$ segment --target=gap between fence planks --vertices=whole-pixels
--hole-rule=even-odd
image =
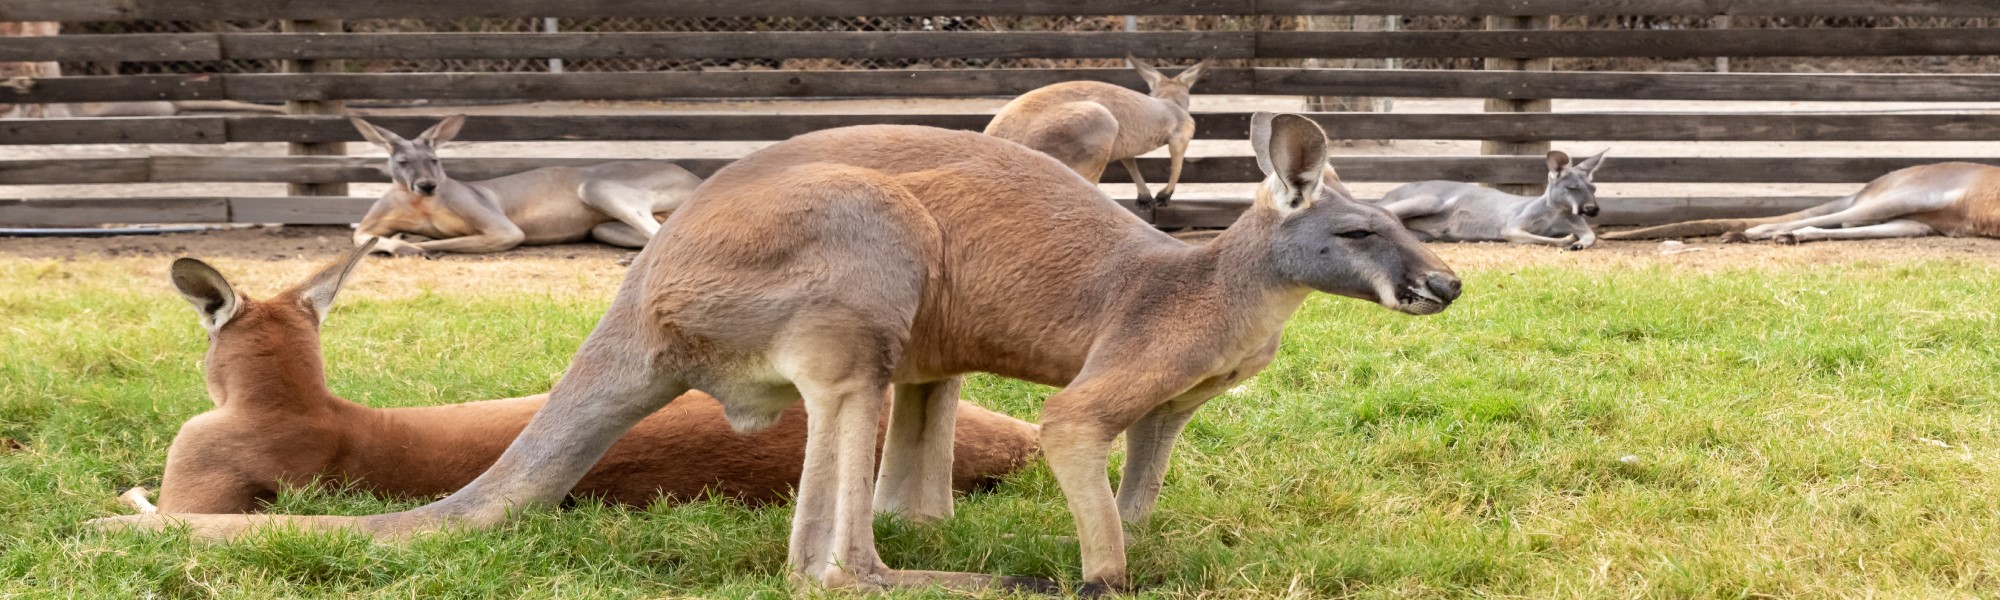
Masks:
[[[64,77],[32,80],[24,89],[0,88],[0,103],[30,103],[232,99],[255,102],[298,100],[657,100],[702,98],[1009,97],[1052,83],[1081,80],[1100,81],[1143,90],[1143,82],[1129,69],[965,69],[954,70],[518,73],[223,74]],[[1557,72],[1262,68],[1254,69],[1217,69],[1202,78],[1203,94],[1666,100],[1988,102],[2000,97],[2000,75],[1969,75]]]

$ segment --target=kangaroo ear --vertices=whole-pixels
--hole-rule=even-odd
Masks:
[[[436,149],[455,138],[458,134],[464,122],[464,115],[451,115],[419,135],[419,140],[427,143],[431,148]]]
[[[170,277],[173,284],[182,296],[197,310],[204,328],[211,332],[217,331],[233,317],[239,306],[240,300],[230,283],[215,269],[202,261],[191,258],[179,258],[170,267]]]
[[[368,141],[384,148],[394,150],[392,141],[405,141],[399,136],[391,131],[374,125],[356,116],[349,116],[348,119],[361,135]]]
[[[1126,58],[1127,64],[1138,72],[1150,88],[1155,87],[1162,81],[1167,78],[1156,69],[1128,54]]]
[[[1551,179],[1555,177],[1563,171],[1563,169],[1569,166],[1571,162],[1569,155],[1560,151],[1549,151],[1546,156],[1546,161]]]
[[[1268,201],[1272,208],[1286,214],[1302,209],[1316,197],[1326,163],[1326,138],[1324,132],[1314,121],[1298,115],[1260,112],[1252,116],[1251,139],[1261,171],[1266,175],[1264,191],[1258,195],[1260,203]]]
[[[1212,58],[1205,58],[1199,62],[1176,75],[1174,79],[1183,83],[1191,87],[1204,75],[1206,70],[1212,66],[1214,59]]]
[[[380,238],[370,238],[340,258],[326,266],[297,288],[301,298],[316,317],[316,321],[322,322],[330,310],[337,294],[345,279],[353,269],[368,253]]]
[[[1596,155],[1582,161],[1574,167],[1581,171],[1586,179],[1594,179],[1594,173],[1601,166],[1608,149],[1605,149]]]

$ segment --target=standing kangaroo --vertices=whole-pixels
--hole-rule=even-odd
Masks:
[[[1055,157],[1091,182],[1097,182],[1112,159],[1122,162],[1137,188],[1137,204],[1149,207],[1165,206],[1172,196],[1181,173],[1185,151],[1194,134],[1194,122],[1188,111],[1191,89],[1212,62],[1206,59],[1170,78],[1128,54],[1127,60],[1151,88],[1149,96],[1109,83],[1086,81],[1056,83],[1029,92],[1004,105],[983,133],[1012,140]],[[1171,158],[1168,183],[1156,197],[1150,193],[1134,157],[1167,145]]]
[[[476,182],[455,181],[446,175],[436,151],[459,133],[464,116],[452,115],[411,141],[354,116],[349,119],[365,138],[389,151],[388,168],[395,186],[373,205],[353,235],[356,245],[373,238],[384,238],[376,251],[399,255],[422,255],[433,252],[491,253],[519,246],[565,243],[591,238],[604,243],[630,248],[642,247],[659,230],[658,214],[672,211],[689,197],[702,180],[677,165],[632,161],[609,162],[585,167],[548,167]],[[413,244],[390,236],[407,233],[434,238]]]
[[[691,387],[716,396],[732,424],[766,424],[803,398],[809,435],[787,559],[795,577],[832,588],[1027,586],[1042,582],[977,574],[893,570],[882,564],[873,540],[871,511],[931,521],[953,514],[948,485],[956,404],[946,388],[958,374],[982,371],[1063,388],[1044,404],[1041,446],[1077,523],[1087,589],[1121,588],[1127,579],[1122,521],[1147,519],[1161,488],[1173,443],[1200,405],[1265,368],[1276,351],[1285,322],[1314,290],[1370,301],[1412,315],[1440,313],[1460,294],[1460,282],[1432,252],[1386,213],[1321,184],[1327,138],[1303,116],[1259,113],[1250,136],[1266,180],[1256,188],[1254,206],[1207,245],[1189,245],[1159,232],[1048,155],[990,136],[924,127],[879,125],[822,130],[766,147],[718,171],[639,254],[614,301],[540,411],[491,469],[447,499],[406,512],[372,516],[129,516],[97,521],[103,526],[157,528],[185,522],[200,537],[225,537],[270,523],[313,529],[349,528],[390,537],[455,525],[490,528],[519,506],[557,503],[626,429]],[[1122,432],[1129,450],[1116,496],[1105,473],[1112,441]],[[896,386],[877,477],[874,441],[887,385]]]
[[[1473,184],[1449,181],[1427,181],[1408,184],[1393,189],[1377,204],[1394,215],[1425,241],[1467,242],[1472,241],[1499,241],[1560,246],[1569,250],[1581,250],[1595,244],[1597,237],[1585,217],[1595,216],[1600,212],[1595,196],[1594,173],[1602,164],[1604,151],[1571,167],[1569,155],[1553,150],[1546,155],[1549,169],[1547,189],[1540,197],[1519,196]]]
[[[173,284],[198,312],[211,341],[204,365],[214,410],[195,416],[180,429],[169,450],[158,508],[167,513],[240,513],[253,511],[287,485],[342,484],[380,495],[401,498],[427,498],[459,489],[491,465],[548,399],[546,395],[429,407],[376,409],[341,399],[327,389],[320,351],[319,326],[347,275],[368,250],[368,242],[289,290],[262,302],[239,293],[218,271],[197,259],[181,258],[171,266]],[[783,500],[798,483],[805,451],[807,418],[802,408],[787,409],[772,427],[749,435],[731,431],[720,404],[704,393],[691,391],[627,431],[568,493],[638,507],[659,498],[687,501],[708,492],[754,504]],[[1017,469],[1036,452],[1036,426],[961,402],[951,480],[953,490],[968,491]]]
[[[1820,240],[1920,237],[1933,235],[2000,238],[2000,167],[1972,163],[1950,162],[1911,167],[1887,173],[1865,185],[1859,192],[1806,210],[1767,218],[1698,220],[1606,234],[1605,239],[1647,239],[1725,235],[1725,241],[1773,240],[1783,244]]]

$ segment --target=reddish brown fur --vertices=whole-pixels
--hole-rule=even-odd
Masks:
[[[170,449],[159,505],[164,513],[232,513],[253,511],[282,486],[345,484],[380,495],[408,498],[430,497],[457,490],[489,467],[547,400],[545,395],[421,408],[374,409],[339,398],[326,389],[317,323],[298,287],[265,301],[239,296],[240,307],[215,335],[207,358],[209,391],[217,407],[185,423]],[[644,505],[658,498],[689,500],[708,491],[754,504],[785,499],[799,481],[803,460],[806,418],[802,406],[789,409],[768,429],[742,435],[730,429],[719,403],[702,392],[690,392],[642,421],[620,440],[571,493],[629,505]],[[1037,434],[1033,425],[965,403],[959,407],[952,484],[959,492],[974,489],[1018,468],[1036,452]]]

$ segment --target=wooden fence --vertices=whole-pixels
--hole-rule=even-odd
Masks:
[[[1110,32],[504,33],[122,34],[0,39],[0,61],[189,61],[273,59],[308,65],[344,59],[515,58],[1110,58],[1115,57],[1267,59],[1480,57],[1514,59],[1561,57],[1880,56],[2000,54],[2000,35],[1989,28],[1603,31],[1323,32],[1275,31]],[[2000,17],[2000,2],[1977,0],[1141,0],[734,0],[729,2],[534,0],[344,0],[336,3],[275,0],[0,0],[0,20],[284,20],[304,22],[382,18],[815,16],[830,15],[1254,15],[1371,14],[1491,16],[1662,15]],[[692,98],[1005,97],[1058,81],[1098,80],[1143,90],[1139,76],[1125,69],[1052,69],[558,73],[343,73],[301,67],[286,73],[96,76],[11,81],[0,87],[0,103],[225,100],[289,103],[305,114],[321,103],[357,100],[650,100]],[[1351,70],[1258,67],[1216,69],[1196,89],[1206,94],[1477,98],[1969,102],[2000,101],[2000,75],[1689,73]],[[1497,112],[1485,114],[1311,114],[1337,138],[1485,140],[1524,143],[1555,141],[2000,141],[2000,114],[1751,114],[1707,113],[1581,114]],[[909,123],[978,130],[985,115],[712,115],[472,116],[460,140],[768,141],[822,128],[867,123]],[[281,157],[156,156],[86,159],[0,160],[0,185],[184,182],[279,182],[304,185],[386,181],[377,159],[304,155]],[[286,142],[308,150],[360,137],[338,116],[208,116],[0,121],[0,155],[8,144],[219,144],[233,142]],[[43,225],[205,221],[338,223],[355,221],[369,201],[343,197],[282,198],[94,198],[0,201],[0,223]],[[1860,183],[1902,166],[1947,160],[2000,163],[1989,157],[1619,157],[1601,181],[1672,183]],[[1436,179],[1527,185],[1544,179],[1539,156],[1338,157],[1334,164],[1348,181],[1387,182]],[[1607,198],[1603,222],[1617,224],[1780,212],[1825,200],[1811,197]],[[1240,200],[1183,200],[1149,217],[1162,226],[1226,224],[1243,207]],[[601,158],[453,159],[453,176],[475,179],[546,165],[591,163]],[[1258,179],[1250,157],[1192,159],[1183,182],[1236,183]],[[1242,113],[1197,114],[1201,139],[1244,139],[1248,116]],[[374,120],[398,131],[420,130],[431,118],[383,117]],[[674,160],[705,176],[727,160]],[[1164,159],[1141,160],[1150,181],[1164,181]]]

